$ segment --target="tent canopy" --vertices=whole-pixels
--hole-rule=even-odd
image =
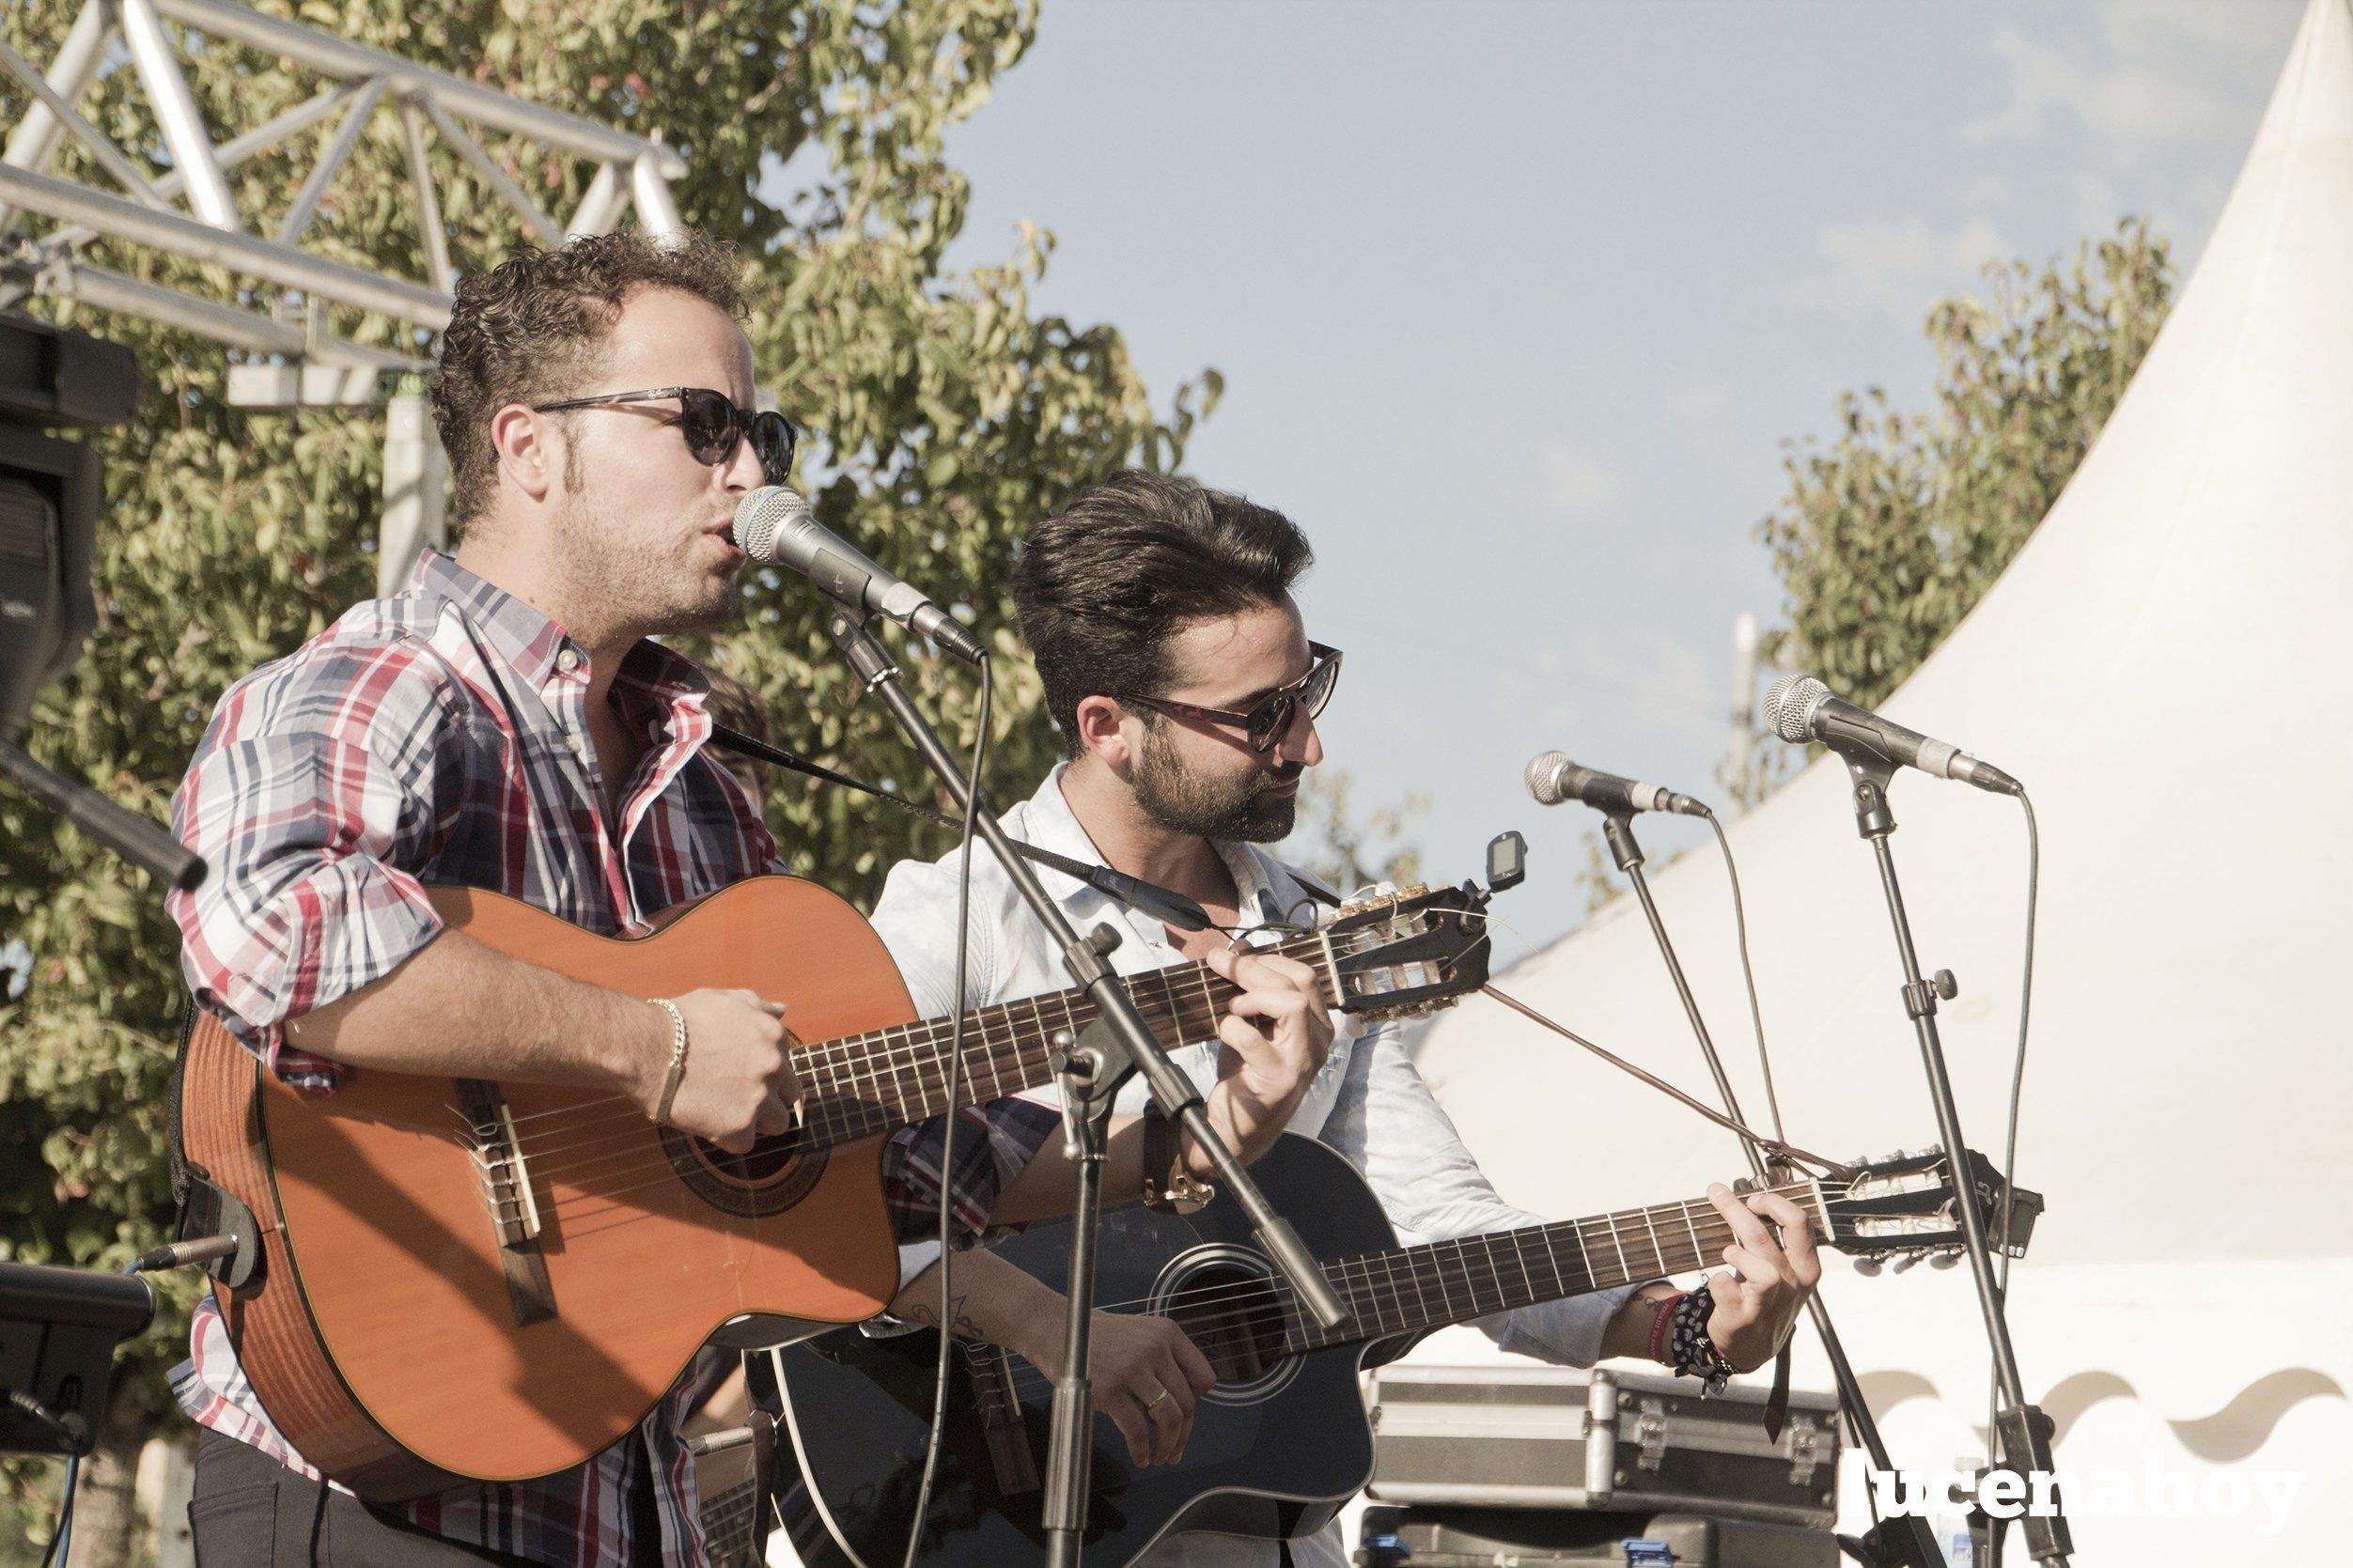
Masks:
[[[2029,785],[2047,838],[2018,1179],[2050,1196],[2035,1264],[2353,1256],[2353,1142],[2342,1122],[2353,1087],[2345,980],[2353,953],[2353,15],[2345,0],[2314,0],[2206,253],[2107,427],[2034,536],[1970,616],[1884,706],[1889,716],[2002,765]],[[1844,764],[1824,757],[1730,830],[1749,903],[1756,970],[1790,1138],[1839,1158],[1932,1142],[1934,1126],[1873,858],[1856,832]],[[1476,998],[1426,1032],[1421,1065],[1506,1197],[1569,1215],[1676,1194],[1744,1168],[1727,1135]],[[1962,988],[1940,1019],[1970,1141],[1999,1158],[2018,1004],[2027,866],[2021,815],[2012,801],[1911,772],[1895,781],[1893,850],[1926,969],[1952,968]],[[1504,978],[1506,990],[1696,1092],[1707,1079],[1639,909],[1624,901]],[[1753,1122],[1765,1123],[1721,861],[1700,852],[1655,878],[1661,908]]]

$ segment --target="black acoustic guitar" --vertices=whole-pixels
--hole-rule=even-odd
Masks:
[[[1210,1361],[1219,1382],[1197,1405],[1190,1445],[1179,1464],[1137,1468],[1109,1417],[1097,1416],[1085,1556],[1092,1564],[1127,1565],[1168,1531],[1204,1529],[1265,1538],[1301,1537],[1326,1524],[1370,1478],[1373,1448],[1358,1376],[1433,1329],[1518,1307],[1718,1265],[1730,1228],[1704,1199],[1402,1249],[1372,1192],[1344,1158],[1317,1141],[1286,1134],[1253,1170],[1271,1203],[1292,1221],[1356,1316],[1355,1328],[1334,1336],[1313,1326],[1254,1244],[1247,1219],[1223,1194],[1189,1218],[1130,1206],[1105,1213],[1098,1255],[1099,1303],[1174,1318]],[[789,1503],[820,1515],[794,1529],[805,1560],[885,1568],[901,1560],[928,1434],[937,1343],[928,1331],[880,1340],[848,1329],[772,1352],[806,1493]],[[965,1345],[919,1560],[929,1568],[1036,1562],[1043,1552],[1040,1479],[1052,1387],[1034,1366],[992,1347]],[[1865,1258],[1953,1251],[1960,1243],[1954,1188],[1940,1155],[1917,1155],[1863,1163],[1845,1181],[1799,1180],[1780,1188],[1808,1215],[1819,1242]],[[1008,1260],[1060,1289],[1067,1255],[1067,1222],[1037,1225],[998,1250]],[[1972,1153],[1970,1182],[1993,1235],[1997,1176]],[[2019,1190],[2005,1248],[2020,1253],[2042,1200]]]

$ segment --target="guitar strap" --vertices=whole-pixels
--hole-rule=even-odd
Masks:
[[[783,768],[829,784],[888,801],[911,813],[947,827],[961,829],[960,820],[848,774],[816,763],[740,731],[713,722],[709,743],[745,757]]]

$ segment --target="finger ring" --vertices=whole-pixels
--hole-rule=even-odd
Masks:
[[[1169,1390],[1163,1388],[1153,1399],[1145,1402],[1145,1408],[1148,1410],[1170,1397]]]

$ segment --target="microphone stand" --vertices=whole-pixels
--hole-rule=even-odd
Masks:
[[[1129,1076],[1141,1071],[1161,1112],[1186,1129],[1248,1217],[1256,1240],[1294,1291],[1304,1312],[1328,1331],[1349,1325],[1353,1319],[1291,1227],[1277,1215],[1207,1119],[1204,1101],[1189,1077],[1173,1065],[1107,959],[1120,939],[1114,927],[1100,924],[1083,939],[1077,933],[984,804],[973,813],[974,825],[1025,903],[1062,951],[1064,966],[1096,1006],[1097,1016],[1074,1042],[1057,1038],[1055,1066],[1064,1090],[1067,1135],[1075,1151],[1071,1270],[1065,1306],[1065,1359],[1055,1389],[1043,1514],[1050,1565],[1075,1568],[1081,1558],[1088,1506],[1092,1429],[1091,1387],[1086,1374],[1091,1330],[1095,1238],[1099,1220],[1099,1182],[1111,1102]],[[828,617],[828,631],[867,691],[880,701],[961,809],[967,806],[965,780],[958,763],[904,690],[897,670],[872,636],[865,614],[838,609]]]
[[[1950,999],[1958,991],[1949,971],[1940,970],[1933,983],[1923,979],[1888,841],[1897,827],[1886,798],[1893,766],[1878,758],[1847,756],[1859,834],[1873,846],[1905,978],[1902,995],[1916,1032],[1947,1165],[1960,1201],[1956,1204],[1964,1246],[1978,1296],[1998,1384],[2007,1407],[1997,1412],[1995,1456],[1980,1479],[2002,1472],[2015,1477],[2017,1497],[2028,1496],[2028,1472],[2052,1473],[2052,1421],[2025,1397],[1983,1220],[1968,1181],[1965,1141],[1936,1022],[1939,998]],[[2044,1515],[2028,1509],[2019,1517],[2031,1557],[2042,1563],[2065,1563],[2074,1547],[2064,1512]],[[1993,1520],[1990,1534],[1997,1557],[2002,1520]]]
[[[180,892],[194,891],[208,875],[207,863],[148,817],[123,807],[100,791],[49,769],[5,736],[0,736],[0,775],[12,779],[25,792],[41,800],[120,857],[143,868],[164,885]]]
[[[1745,1124],[1734,1091],[1671,941],[1644,875],[1643,853],[1633,834],[1630,813],[1607,812],[1603,832],[1613,860],[1631,883],[1728,1114]],[[1806,1307],[1830,1363],[1845,1414],[1867,1455],[1872,1474],[1893,1472],[1893,1461],[1817,1287],[1808,1297]],[[1944,1568],[1945,1560],[1925,1519],[1906,1514],[1881,1522],[1866,1539],[1872,1546],[1896,1553],[1894,1562],[1913,1568]],[[1772,1186],[1766,1160],[1745,1137],[1738,1141],[1759,1187]]]

